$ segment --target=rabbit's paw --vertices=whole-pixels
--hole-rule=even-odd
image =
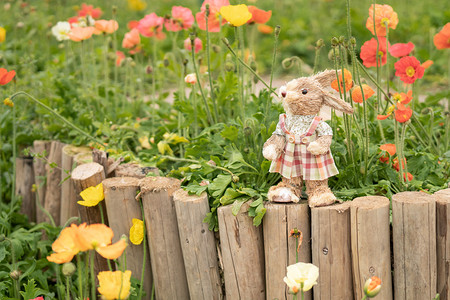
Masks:
[[[279,154],[275,145],[271,144],[273,145],[268,145],[268,146],[263,148],[263,155],[267,160],[272,161],[276,160],[278,158]]]
[[[327,152],[328,150],[329,149],[324,149],[324,147],[318,143],[316,142],[312,142],[308,145],[307,150],[308,151],[314,155],[321,155]]]
[[[310,207],[314,207],[327,206],[332,204],[337,201],[337,200],[333,193],[331,192],[323,192],[325,193],[316,194],[309,197],[308,202],[308,203]]]
[[[299,202],[299,198],[291,188],[287,187],[272,186],[269,190],[268,195],[268,201],[287,203],[291,202],[295,202],[295,203]]]

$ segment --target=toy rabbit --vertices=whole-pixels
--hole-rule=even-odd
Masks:
[[[268,194],[268,200],[276,202],[298,202],[301,194],[302,182],[305,181],[308,198],[308,203],[310,207],[326,206],[334,203],[337,199],[328,187],[328,178],[338,174],[330,149],[333,134],[331,127],[320,118],[318,114],[322,106],[326,105],[348,114],[353,114],[353,108],[346,102],[325,91],[336,77],[335,71],[327,70],[310,77],[303,77],[295,79],[280,88],[282,103],[286,113],[280,115],[278,125],[272,135],[265,143],[263,149],[263,156],[271,162],[270,172],[279,172],[282,176],[282,181],[277,185],[270,188]]]

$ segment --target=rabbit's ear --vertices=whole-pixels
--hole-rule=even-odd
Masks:
[[[325,71],[318,73],[317,74],[313,76],[313,79],[319,82],[322,87],[325,88],[330,87],[332,81],[336,80],[336,71],[334,70],[325,70]],[[338,74],[340,74],[340,71],[338,71]]]
[[[336,97],[322,89],[320,89],[323,95],[323,98],[324,104],[330,107],[340,111],[348,114],[352,114],[354,111],[350,104],[341,99]]]

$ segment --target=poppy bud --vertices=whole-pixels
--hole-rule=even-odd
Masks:
[[[4,234],[0,234],[0,242],[3,242],[6,238],[6,237]]]
[[[222,40],[222,41],[225,45],[229,47],[230,46],[229,42],[227,38],[223,37]]]
[[[206,11],[205,10],[206,13],[206,17],[209,17],[210,13],[210,6],[208,3],[205,5]]]
[[[21,275],[21,271],[19,270],[14,270],[10,272],[10,276],[13,280],[17,280],[19,279]]]
[[[225,65],[225,70],[228,72],[230,72],[234,71],[235,67],[234,63],[230,62],[226,62]]]
[[[339,43],[342,44],[345,42],[345,37],[344,36],[340,36],[339,39]]]
[[[350,43],[352,46],[356,46],[356,39],[353,37],[350,38]]]
[[[113,5],[112,8],[112,13],[113,15],[117,13],[117,6]]]
[[[214,53],[219,53],[221,50],[221,48],[217,45],[213,44],[211,47]]]
[[[316,49],[318,49],[324,46],[324,42],[323,39],[319,39],[316,43]]]
[[[76,269],[76,265],[71,262],[67,262],[69,263],[64,263],[62,268],[62,272],[64,276],[68,277],[72,276],[75,273]]]
[[[151,66],[147,66],[145,70],[146,70],[146,74],[150,74],[153,73],[153,68]]]
[[[164,67],[168,67],[170,63],[168,59],[166,58],[164,58],[163,63]]]
[[[275,28],[274,33],[275,37],[278,37],[280,33],[281,29],[280,25],[277,25]]]
[[[337,37],[333,37],[331,40],[331,43],[332,47],[336,47],[339,43],[339,41]]]
[[[335,50],[331,49],[328,54],[328,56],[329,60],[334,61],[335,59],[339,59],[339,53],[334,51]]]
[[[381,279],[375,276],[373,276],[366,281],[364,287],[364,292],[367,297],[372,298],[376,296],[380,292],[381,288]]]
[[[235,183],[239,182],[239,177],[237,175],[233,175],[232,177],[232,181]]]

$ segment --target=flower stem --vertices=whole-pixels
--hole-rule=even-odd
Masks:
[[[13,208],[16,201],[15,193],[16,193],[15,189],[16,183],[16,136],[16,107],[15,104],[12,108],[12,112],[13,124],[12,123],[13,129],[13,141],[12,145],[13,163],[13,173],[12,182],[11,195],[11,199],[10,214],[12,215]],[[13,100],[13,96],[11,96],[10,99]]]
[[[15,93],[9,98],[12,100],[16,97],[20,95],[24,95],[43,107],[48,111],[57,117],[67,125],[73,129],[77,131],[89,139],[93,141],[106,148],[106,145],[102,142],[96,138],[90,135],[69,121],[54,110],[34,97],[27,93],[23,91],[20,91]]]
[[[304,286],[304,282],[301,282],[301,286],[300,284],[301,288],[300,287],[301,296],[301,300],[304,300],[304,291],[303,290]]]
[[[207,12],[205,16],[206,22],[206,41],[207,39],[206,47],[208,75],[210,87],[210,93],[214,111],[214,117],[216,124],[218,121],[218,113],[215,96],[214,89],[214,87],[212,79],[210,61],[211,60],[210,55],[210,37],[208,27],[209,9],[209,5],[207,8]],[[194,46],[191,47],[194,49]]]
[[[201,161],[197,160],[182,158],[173,157],[171,156],[161,155],[160,157],[164,159],[168,159],[174,161],[180,161],[192,163],[197,164],[203,164]],[[211,165],[208,164],[208,166],[209,166],[216,169],[224,171],[228,173],[232,176],[236,175],[231,171],[225,168],[219,166]]]
[[[197,78],[197,82],[201,93],[205,108],[207,115],[208,121],[211,125],[213,124],[213,120],[208,106],[207,100],[202,87],[198,69],[196,63],[195,58],[195,54],[194,41],[195,40],[191,39],[191,51],[192,61],[195,73]]]
[[[70,276],[66,276],[66,300],[70,300]]]
[[[388,96],[389,94],[389,84],[390,80],[389,65],[389,50],[388,52],[389,46],[389,31],[388,22],[386,21],[384,22],[386,29],[386,67],[386,89]]]
[[[272,88],[273,76],[274,72],[274,68],[276,60],[277,51],[278,39],[280,30],[280,26],[278,25],[277,24],[274,36],[274,46],[272,60],[271,72],[270,77],[270,81],[269,86],[271,90]]]
[[[96,299],[96,291],[95,278],[94,267],[94,263],[95,251],[91,250],[89,256],[90,254],[90,269],[91,277],[90,275],[91,281],[91,299]]]
[[[239,58],[237,55],[235,56],[236,60],[237,71],[240,81],[238,85],[239,91],[238,90],[239,95],[240,109],[242,113],[242,120],[244,120],[245,112],[245,106],[243,94],[243,80],[241,76],[241,74],[242,66],[237,62],[239,62]],[[240,35],[238,31],[238,27],[234,27],[235,40],[239,41],[238,42],[238,50],[241,50],[241,44]],[[243,58],[242,51],[241,52],[241,59]]]
[[[85,299],[83,297],[83,293],[82,276],[82,267],[81,269],[82,264],[80,256],[80,254],[78,254],[76,255],[77,259],[77,263],[78,279],[78,292],[80,296],[81,299]]]

